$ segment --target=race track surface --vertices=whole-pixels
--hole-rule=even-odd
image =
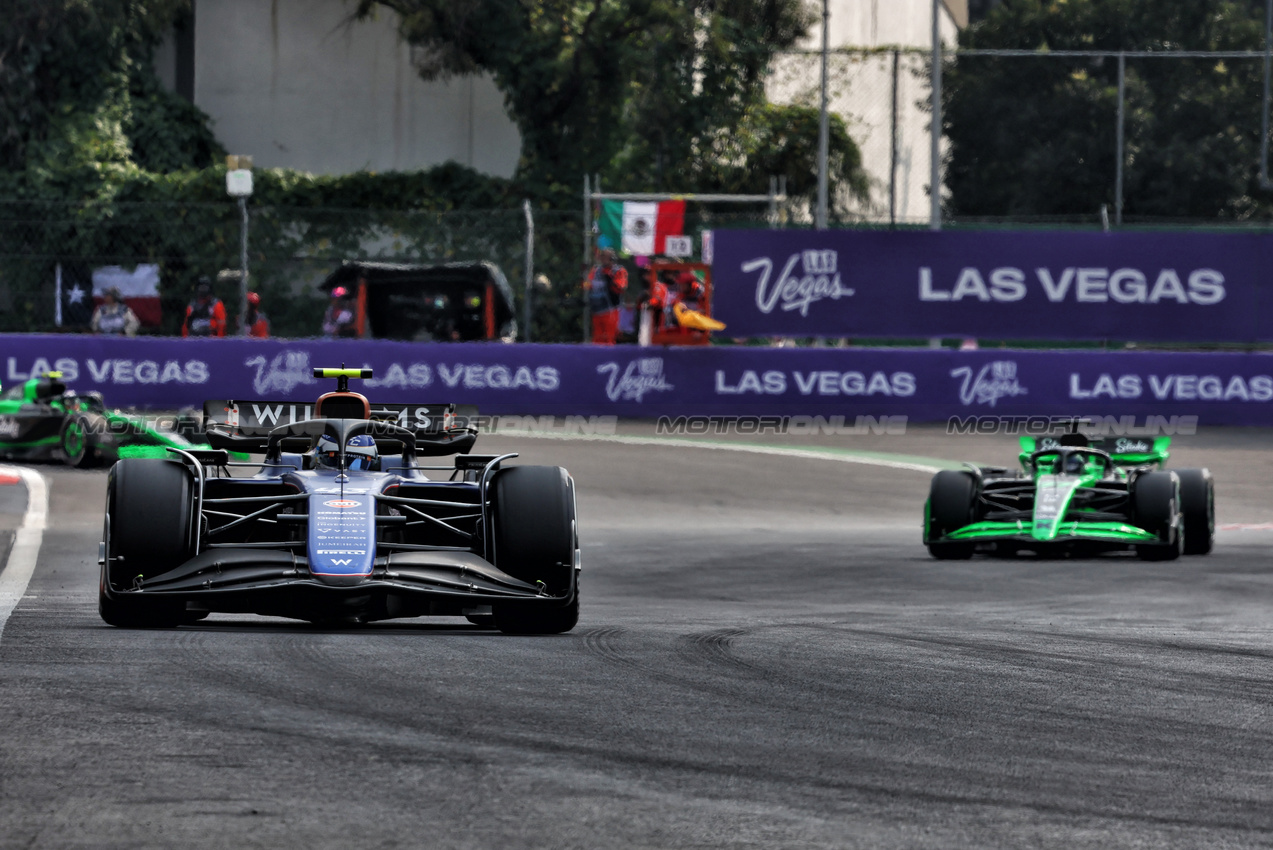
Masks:
[[[546,638],[503,637],[452,619],[326,630],[284,620],[216,615],[197,626],[160,632],[107,628],[96,613],[96,567],[106,474],[41,467],[50,485],[50,521],[33,579],[0,636],[0,847],[612,848],[1243,847],[1273,844],[1273,531],[1246,528],[1221,531],[1214,555],[1162,564],[1125,558],[935,562],[919,544],[919,519],[929,472],[712,449],[486,437],[478,448],[522,451],[521,462],[565,465],[578,480],[584,557],[582,620],[573,634]],[[1209,465],[1217,477],[1221,524],[1273,523],[1268,431],[1217,431],[1181,439],[1172,466]],[[917,457],[1009,463],[1015,454],[1010,439],[957,438],[914,428],[906,436],[787,440]]]

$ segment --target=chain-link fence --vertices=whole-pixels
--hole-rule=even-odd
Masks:
[[[158,266],[163,323],[145,333],[178,334],[185,307],[200,276],[209,276],[232,315],[238,307],[241,219],[235,202],[195,204],[159,203],[78,204],[0,200],[0,332],[83,331],[86,317],[66,314],[58,327],[57,289],[91,291],[93,270],[107,266],[133,267],[143,263]],[[525,304],[526,219],[523,208],[436,212],[249,206],[248,267],[251,288],[260,293],[275,336],[316,336],[328,298],[318,285],[345,259],[428,264],[481,259],[498,265],[513,287],[517,321],[524,326]],[[582,211],[534,210],[532,303],[530,337],[537,342],[578,341],[583,338],[584,225]],[[742,212],[692,204],[686,215],[686,229],[701,246],[701,231],[720,228],[784,226],[787,216],[770,217],[763,206]],[[645,286],[633,264],[633,300]]]
[[[58,273],[64,290],[91,288],[92,269],[108,266],[134,267],[141,262],[158,266],[163,325],[148,332],[177,334],[193,287],[204,274],[216,280],[217,293],[234,312],[237,302],[241,218],[236,204],[76,204],[0,200],[0,331],[56,331]],[[522,209],[425,212],[267,207],[249,207],[248,264],[250,287],[259,292],[276,336],[311,336],[317,333],[327,298],[317,285],[346,259],[429,264],[466,260],[487,260],[500,267],[514,288],[519,322],[523,314],[526,221]],[[578,339],[582,308],[579,296],[581,213],[535,210],[535,270],[550,282],[535,289],[532,334],[536,340]],[[64,321],[63,330],[81,330],[73,321]]]
[[[962,50],[943,53],[943,192],[946,224],[1121,226],[1268,225],[1270,189],[1260,186],[1264,53],[1256,51]],[[828,58],[829,109],[844,118],[871,180],[870,200],[837,199],[844,219],[876,224],[923,226],[929,222],[931,169],[931,53],[923,48],[835,49]],[[818,105],[821,55],[814,50],[778,55],[772,67],[767,93],[774,101]]]

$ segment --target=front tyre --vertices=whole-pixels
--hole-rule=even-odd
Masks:
[[[1139,475],[1133,483],[1131,497],[1135,521],[1140,528],[1157,536],[1162,542],[1155,544],[1142,544],[1135,546],[1140,559],[1154,561],[1176,560],[1183,550],[1185,535],[1180,527],[1179,508],[1180,481],[1174,471],[1155,471]]]
[[[90,444],[90,431],[88,419],[80,414],[69,414],[63,422],[59,437],[59,446],[67,464],[75,468],[87,468],[93,466],[96,460],[96,455]]]
[[[99,590],[99,614],[109,625],[132,628],[164,628],[190,621],[183,602],[129,592],[147,579],[170,570],[192,557],[194,483],[188,470],[178,462],[159,459],[130,458],[119,461],[111,470],[108,485],[107,518],[104,535],[106,557]]]
[[[937,473],[932,480],[927,510],[927,548],[934,558],[942,560],[960,560],[972,558],[975,544],[966,541],[946,542],[933,542],[937,539],[975,522],[976,483],[970,473],[957,470],[944,470]]]
[[[1207,554],[1213,549],[1215,526],[1215,510],[1214,481],[1208,469],[1182,469],[1176,471],[1180,484],[1180,510],[1185,531],[1184,554],[1189,555]]]
[[[547,600],[526,602],[512,601],[493,605],[494,625],[500,632],[522,634],[557,634],[569,631],[577,624],[579,610],[578,591],[574,568],[577,545],[577,532],[572,483],[566,471],[559,467],[510,467],[497,473],[492,483],[492,563],[504,573],[531,584],[541,585],[549,596],[570,599],[563,604],[556,605]]]

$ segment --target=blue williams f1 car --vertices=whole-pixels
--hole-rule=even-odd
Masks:
[[[218,401],[205,404],[210,450],[172,450],[169,459],[126,458],[110,470],[101,557],[99,612],[108,624],[125,627],[169,627],[196,621],[213,612],[248,613],[295,618],[322,624],[356,623],[400,617],[457,616],[508,633],[547,634],[567,632],[577,623],[579,558],[574,481],[561,467],[507,465],[516,455],[469,455],[477,433],[457,418],[455,405],[371,405],[363,395],[348,391],[349,377],[371,377],[370,370],[316,369],[315,377],[338,378],[338,387],[312,404]],[[231,463],[230,451],[264,452],[260,462]],[[422,466],[419,457],[455,455],[453,466]]]

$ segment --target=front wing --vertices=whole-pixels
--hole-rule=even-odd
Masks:
[[[1032,534],[1030,525],[1024,522],[1008,522],[982,521],[963,527],[930,542],[987,542],[1008,541],[1042,547],[1051,545],[1084,542],[1102,543],[1111,545],[1148,544],[1165,542],[1156,535],[1127,522],[1079,521],[1060,522],[1054,535],[1042,540]]]
[[[548,596],[542,589],[505,574],[474,553],[457,551],[397,552],[375,559],[372,575],[343,585],[311,576],[305,557],[291,551],[242,548],[207,550],[170,571],[135,582],[133,587],[122,590],[110,587],[105,577],[107,542],[102,544],[99,560],[103,568],[103,591],[113,598],[161,598],[184,602],[190,610],[257,614],[308,619],[324,619],[354,616],[368,620],[402,617],[478,614],[490,613],[490,605],[511,603],[551,607],[567,606],[574,598],[575,586],[564,596]]]

